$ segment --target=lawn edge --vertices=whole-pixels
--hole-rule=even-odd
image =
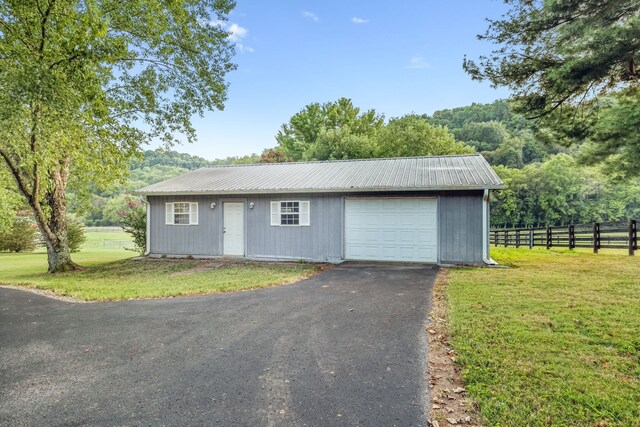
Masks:
[[[87,303],[95,303],[100,302],[97,300],[83,300],[71,297],[66,295],[62,295],[58,294],[53,291],[46,289],[42,289],[26,285],[16,285],[4,283],[0,283],[0,288],[4,288],[18,290],[28,292],[39,295],[44,297],[49,298],[68,303],[82,304]]]
[[[334,264],[319,264],[318,268],[305,275],[297,278],[270,285],[235,290],[223,291],[201,292],[185,293],[174,295],[163,295],[137,298],[105,299],[80,299],[72,297],[68,295],[61,295],[52,290],[41,288],[37,285],[0,283],[0,287],[5,288],[30,292],[45,297],[68,303],[77,303],[81,304],[88,303],[94,303],[92,304],[115,302],[138,301],[166,299],[173,299],[187,297],[196,297],[212,295],[232,294],[293,285],[313,277],[334,267]],[[280,264],[276,262],[269,262],[269,264]],[[289,265],[295,265],[294,262]]]
[[[473,401],[466,396],[466,389],[460,373],[461,369],[456,362],[455,352],[449,343],[450,337],[446,291],[447,285],[448,269],[442,268],[438,274],[433,289],[432,311],[429,315],[430,322],[425,331],[429,343],[428,370],[430,395],[429,424],[434,427],[441,427],[447,425],[458,425],[481,426],[481,418]]]

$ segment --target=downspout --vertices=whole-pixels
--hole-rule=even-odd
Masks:
[[[482,201],[482,239],[483,243],[482,248],[482,259],[485,265],[495,265],[497,264],[494,260],[489,257],[489,231],[488,227],[489,205],[489,190],[485,188]]]
[[[150,251],[150,204],[146,195],[142,196],[142,198],[143,202],[144,200],[146,211],[146,241],[145,246],[146,244],[144,255],[145,256],[149,255]]]

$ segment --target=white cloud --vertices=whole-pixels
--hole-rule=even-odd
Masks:
[[[229,23],[219,20],[209,21],[209,25],[220,27],[224,29],[230,33],[229,40],[234,43],[238,51],[242,53],[251,53],[255,51],[252,47],[246,45],[243,41],[248,35],[249,33],[248,29],[236,23]]]
[[[315,22],[319,22],[319,17],[315,14],[309,11],[303,11],[302,14],[303,17],[313,20]]]
[[[252,53],[255,51],[252,47],[244,45],[245,44],[240,43],[236,43],[236,45],[235,45],[238,50],[243,53],[247,52],[248,53]]]
[[[235,23],[233,23],[229,26],[228,31],[232,34],[228,37],[231,41],[238,42],[247,36],[248,32],[249,31],[245,28]]]
[[[409,65],[408,65],[404,68],[415,69],[424,69],[429,68],[432,66],[421,56],[415,56],[410,59]]]
[[[364,24],[369,22],[369,19],[367,19],[356,17],[355,16],[352,18],[352,22],[356,24]]]

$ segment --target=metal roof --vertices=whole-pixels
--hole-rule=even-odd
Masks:
[[[145,195],[281,193],[292,192],[354,192],[494,189],[504,188],[504,184],[482,156],[482,154],[468,155],[398,158],[349,160],[314,162],[299,162],[225,166],[202,168],[140,189],[136,193]]]

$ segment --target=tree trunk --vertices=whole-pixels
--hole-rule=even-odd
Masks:
[[[50,174],[52,183],[51,190],[46,194],[45,201],[48,209],[48,215],[45,215],[43,210],[37,199],[33,199],[31,203],[35,218],[47,249],[48,261],[48,273],[55,273],[76,270],[80,267],[72,261],[70,251],[67,233],[67,203],[65,191],[67,182],[69,167],[69,161],[65,161],[59,170],[55,170]]]

